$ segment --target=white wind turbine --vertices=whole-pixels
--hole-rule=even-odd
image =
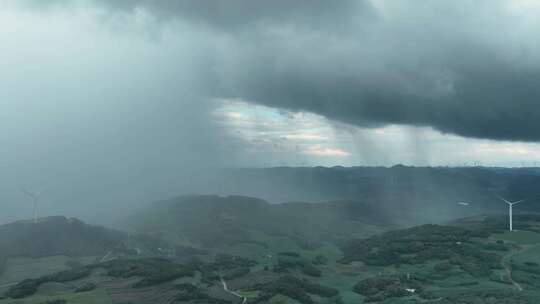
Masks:
[[[499,196],[499,198],[508,204],[509,208],[509,231],[513,231],[513,207],[514,205],[524,201],[526,200],[524,199],[512,202],[505,199]]]
[[[44,190],[43,190],[36,192],[32,192],[28,190],[24,189],[22,189],[22,191],[23,193],[31,198],[33,205],[33,219],[34,223],[37,223],[38,221],[38,202],[40,197]]]

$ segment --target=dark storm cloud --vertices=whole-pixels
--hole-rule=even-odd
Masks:
[[[223,98],[232,97],[281,108],[314,112],[336,120],[367,127],[394,124],[430,126],[441,131],[471,137],[505,140],[540,141],[540,60],[537,34],[529,21],[539,15],[534,10],[515,12],[510,11],[508,1],[377,1],[357,0],[333,1],[317,0],[313,1],[193,0],[131,0],[43,1],[27,0],[23,2],[41,8],[48,6],[68,6],[74,3],[94,3],[112,14],[135,15],[142,10],[159,22],[175,21],[188,26],[188,31],[198,33],[208,44],[193,46],[202,70],[210,79],[200,91],[193,93]]]
[[[158,19],[168,20],[176,18],[185,19],[201,25],[207,25],[222,30],[239,30],[263,24],[288,23],[294,23],[300,25],[307,25],[320,29],[327,27],[335,28],[347,25],[355,18],[359,17],[359,13],[364,17],[372,16],[374,12],[368,1],[346,0],[335,2],[322,0],[300,1],[276,0],[271,1],[245,0],[201,0],[197,1],[189,0],[117,0],[113,1],[105,0],[76,1],[66,0],[51,0],[47,1],[33,0],[21,0],[22,3],[39,9],[48,7],[61,6],[68,6],[76,3],[93,2],[114,12],[135,13],[140,9],[151,13]]]
[[[423,92],[411,92],[400,86],[422,81],[421,71],[407,71],[398,76],[407,83],[394,83],[385,79],[378,81],[364,81],[363,76],[356,78],[348,74],[335,75],[331,78],[318,75],[279,72],[269,75],[264,72],[272,70],[267,66],[263,66],[258,74],[251,71],[244,81],[247,85],[235,92],[244,98],[269,105],[296,110],[304,110],[318,113],[330,118],[361,126],[379,126],[385,124],[401,124],[421,126],[430,126],[441,131],[469,137],[509,140],[540,141],[540,69],[517,69],[500,62],[479,58],[478,66],[474,68],[460,66],[458,62],[449,64],[443,69],[450,69],[456,78],[452,82],[452,91],[442,95],[430,95]],[[421,84],[429,90],[437,84]]]
[[[511,140],[540,141],[540,67],[538,59],[532,54],[539,49],[531,41],[537,40],[532,32],[522,32],[520,16],[507,13],[496,0],[491,7],[485,7],[480,0],[477,6],[466,5],[465,1],[456,1],[453,5],[420,2],[430,7],[427,13],[408,14],[418,2],[413,1],[402,15],[356,23],[357,28],[348,29],[347,33],[336,33],[337,39],[327,32],[304,43],[289,43],[287,39],[305,39],[301,30],[286,36],[276,38],[268,53],[259,60],[251,60],[249,69],[241,69],[245,62],[241,60],[234,66],[241,67],[229,79],[235,79],[230,87],[235,89],[234,93],[247,99],[273,106],[316,112],[330,118],[362,126],[389,124],[400,124],[430,126],[441,131],[472,137]],[[495,26],[501,27],[500,31],[494,31]]]
[[[336,120],[367,127],[394,124],[430,126],[441,131],[471,137],[505,140],[540,141],[540,64],[534,54],[539,49],[531,40],[537,39],[534,31],[526,29],[521,15],[509,12],[506,1],[454,1],[450,2],[422,1],[376,1],[384,5],[379,7],[368,1],[268,1],[234,0],[229,1],[191,0],[168,1],[128,0],[111,1],[95,0],[95,2],[113,12],[134,13],[138,10],[149,12],[158,20],[179,20],[201,30],[209,41],[214,41],[217,51],[210,60],[219,85],[207,88],[207,92],[222,97],[239,97],[250,101],[281,108],[314,112]]]
[[[194,1],[190,0],[169,0],[159,1],[137,0],[120,0],[116,1],[96,0],[96,2],[116,10],[133,11],[137,9],[145,9],[163,18],[179,17],[211,25],[223,29],[239,28],[263,22],[279,22],[308,23],[316,27],[320,27],[322,22],[326,25],[340,25],[357,16],[356,12],[360,5],[365,6],[365,1],[345,0],[338,3],[322,0],[300,1],[276,0],[270,1],[234,0],[223,1],[205,0]]]

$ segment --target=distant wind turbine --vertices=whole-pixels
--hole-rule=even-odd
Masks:
[[[34,223],[37,223],[38,221],[38,202],[40,197],[44,190],[42,190],[38,192],[32,192],[26,189],[22,189],[22,192],[29,197],[30,197],[33,203],[33,219]]]
[[[524,199],[512,202],[509,201],[499,196],[499,198],[508,204],[509,208],[509,231],[513,231],[513,207],[514,205],[524,201],[526,200]]]

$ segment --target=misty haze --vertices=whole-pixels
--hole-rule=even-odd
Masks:
[[[0,0],[0,304],[345,304],[370,303],[513,304],[540,303],[540,2],[532,0],[338,0]]]

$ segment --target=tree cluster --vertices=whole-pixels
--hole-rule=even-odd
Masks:
[[[255,286],[255,289],[261,290],[259,296],[255,299],[254,303],[264,303],[277,294],[285,295],[303,304],[313,304],[314,301],[310,295],[317,295],[326,298],[339,297],[339,292],[335,289],[317,284],[288,275],[286,275],[272,282]]]
[[[379,276],[362,280],[354,286],[353,291],[366,297],[366,301],[371,302],[381,302],[390,298],[409,296],[413,294],[412,289],[416,295],[422,293],[422,287],[419,281],[414,278],[409,278],[402,276]]]
[[[487,251],[483,248],[483,245],[472,240],[474,233],[469,230],[450,226],[424,225],[416,227],[385,233],[365,239],[348,241],[342,248],[344,255],[343,262],[361,261],[369,265],[384,266],[406,264],[421,264],[431,260],[442,260],[458,266],[463,270],[474,276],[488,276],[492,269],[499,269],[501,257],[495,253]]]

